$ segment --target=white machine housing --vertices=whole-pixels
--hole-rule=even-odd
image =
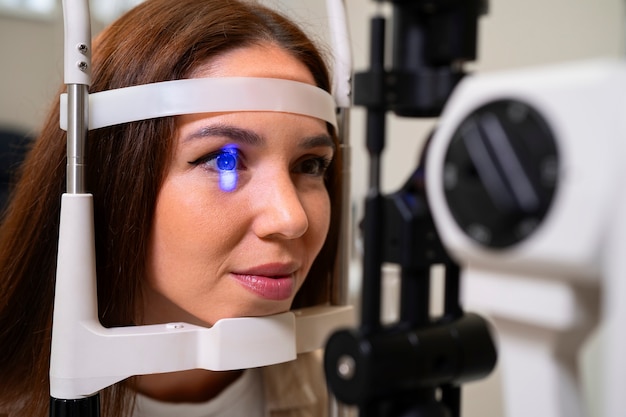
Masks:
[[[577,357],[582,344],[601,318],[606,334],[602,367],[603,381],[603,416],[610,417],[623,416],[626,409],[626,334],[623,329],[626,318],[626,195],[623,181],[626,177],[626,116],[626,62],[601,60],[591,62],[564,64],[551,67],[469,76],[460,83],[444,110],[427,156],[427,187],[432,213],[443,243],[461,266],[464,305],[484,313],[493,320],[496,329],[504,384],[506,417],[584,417],[589,412],[580,387]],[[446,152],[457,128],[468,115],[485,104],[504,99],[518,100],[529,105],[542,115],[556,139],[559,158],[558,185],[547,216],[535,231],[523,241],[504,249],[489,248],[470,238],[457,224],[446,201],[443,176]]]

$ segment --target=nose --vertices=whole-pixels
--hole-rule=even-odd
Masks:
[[[281,174],[266,178],[265,183],[257,187],[254,199],[255,217],[253,224],[253,228],[256,235],[261,238],[295,239],[301,237],[308,230],[309,224],[308,216],[299,194],[296,186],[288,174]]]

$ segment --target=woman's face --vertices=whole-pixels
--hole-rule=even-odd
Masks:
[[[335,151],[324,121],[310,117],[276,112],[232,112],[180,116],[173,157],[157,200],[148,254],[147,277],[144,287],[144,324],[183,321],[212,326],[220,318],[267,315],[287,311],[325,240],[330,223],[330,200],[324,184],[324,172]],[[224,55],[194,73],[193,77],[253,76],[289,79],[314,84],[313,77],[303,64],[276,46],[244,47]]]

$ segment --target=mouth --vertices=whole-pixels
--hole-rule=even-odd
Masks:
[[[243,271],[232,272],[231,275],[239,284],[254,294],[268,300],[279,301],[288,299],[293,295],[295,288],[295,272],[297,268],[291,265],[277,264],[268,264],[259,266]]]

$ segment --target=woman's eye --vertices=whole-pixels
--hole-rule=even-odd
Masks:
[[[231,171],[236,169],[238,164],[238,156],[236,150],[231,151],[225,151],[217,155],[215,159],[215,164],[217,169],[221,171]]]
[[[325,157],[313,157],[304,160],[300,162],[298,166],[296,171],[299,173],[305,174],[313,176],[323,176],[328,168],[331,162],[331,160]]]
[[[197,166],[201,164],[205,167],[217,172],[235,171],[241,168],[241,164],[239,152],[236,148],[225,148],[205,156],[191,163]]]
[[[239,170],[243,168],[240,155],[237,149],[233,147],[226,147],[228,148],[223,148],[216,152],[211,153],[190,163],[193,165],[201,165],[203,168],[218,174],[219,187],[224,191],[233,191],[237,187]]]

